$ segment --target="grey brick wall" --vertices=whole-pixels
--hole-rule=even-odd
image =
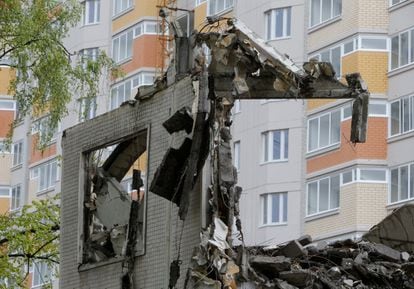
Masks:
[[[122,260],[102,266],[97,266],[87,270],[79,270],[80,248],[82,221],[83,192],[81,188],[82,166],[82,152],[104,145],[110,142],[150,128],[150,135],[148,156],[149,166],[148,177],[150,182],[169,145],[180,143],[184,135],[170,136],[161,125],[171,114],[184,105],[191,106],[194,98],[190,79],[186,78],[149,99],[139,103],[134,106],[126,105],[98,117],[92,120],[68,129],[64,133],[62,144],[63,149],[62,206],[61,238],[60,289],[91,288],[120,288],[122,271]],[[144,255],[137,257],[135,265],[135,282],[140,289],[164,289],[168,288],[170,262],[177,257],[182,223],[177,217],[177,209],[175,205],[149,192],[146,196],[147,205],[146,210],[146,247]],[[183,288],[186,273],[193,249],[199,242],[199,233],[201,224],[200,201],[200,193],[192,196],[191,206],[186,220],[182,237],[181,254],[180,258],[183,262],[181,266],[181,277],[176,288]]]

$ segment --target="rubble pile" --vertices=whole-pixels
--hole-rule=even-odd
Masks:
[[[311,289],[336,288],[340,289],[351,288],[414,288],[414,255],[404,251],[399,251],[385,245],[364,241],[355,242],[351,240],[339,241],[328,245],[325,241],[314,245],[308,235],[298,240],[291,241],[282,246],[263,248],[248,248],[250,282],[238,288],[274,288],[287,289],[304,288]]]

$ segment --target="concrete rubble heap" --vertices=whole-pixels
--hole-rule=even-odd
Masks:
[[[294,240],[285,245],[270,249],[264,248],[248,248],[249,257],[250,287],[246,288],[273,288],[288,289],[301,288],[314,289],[331,288],[335,289],[356,288],[414,288],[414,256],[406,252],[401,252],[385,245],[363,241],[355,242],[351,240],[338,241],[328,245],[326,243],[315,245],[302,246],[298,241]]]

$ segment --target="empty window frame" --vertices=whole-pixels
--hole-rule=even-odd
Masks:
[[[133,3],[133,1],[131,0],[113,0],[113,11],[112,15],[115,16],[122,13],[132,7]]]
[[[307,183],[307,217],[315,214],[321,213],[339,208],[340,198],[340,176],[338,175],[327,177],[314,181]]]
[[[233,4],[234,0],[208,0],[208,15],[214,15],[226,10],[232,8],[234,3]]]
[[[20,185],[13,186],[11,190],[11,197],[10,210],[18,210],[21,206],[21,196],[22,198],[21,189],[21,185],[19,184]]]
[[[23,140],[21,140],[13,144],[12,148],[13,156],[12,167],[17,166],[23,163]]]
[[[287,223],[288,203],[288,192],[283,192],[281,193],[271,193],[265,194],[260,196],[261,200],[262,216],[261,221],[261,225],[270,225],[285,224]]]
[[[341,114],[341,110],[336,110],[310,119],[308,121],[308,152],[312,152],[321,149],[340,143],[340,128]]]
[[[405,165],[390,169],[390,184],[389,193],[390,191],[389,202],[394,203],[414,198],[414,164]]]
[[[414,63],[414,28],[400,33],[397,35],[391,38],[390,64],[390,70],[392,70],[409,64]]]
[[[282,130],[276,130],[268,131],[262,134],[262,142],[263,158],[263,162],[282,161],[288,160],[289,135],[289,129],[284,129]]]
[[[100,0],[87,0],[83,3],[84,9],[83,20],[83,24],[86,25],[95,24],[100,22]]]
[[[390,126],[390,131],[389,136],[393,136],[409,132],[414,130],[414,96],[409,96],[400,99],[391,103],[390,106],[391,114],[389,128]]]
[[[284,8],[279,8],[268,11],[265,13],[266,23],[266,40],[286,38],[291,36],[291,7],[286,7]]]
[[[133,33],[134,35],[133,29],[130,29],[114,37],[112,41],[112,57],[115,62],[118,63],[132,57]]]
[[[342,11],[342,0],[310,0],[310,27],[313,27],[341,15]]]

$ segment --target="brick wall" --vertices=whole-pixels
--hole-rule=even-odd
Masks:
[[[79,232],[82,227],[82,213],[83,193],[80,187],[81,164],[82,152],[149,128],[150,132],[150,137],[148,157],[149,167],[148,177],[150,182],[170,143],[179,143],[176,136],[171,138],[161,125],[171,114],[184,105],[191,106],[193,98],[191,79],[187,78],[148,100],[134,106],[126,105],[86,122],[66,130],[62,140],[63,152],[62,211],[60,285],[60,289],[95,288],[120,288],[122,272],[121,260],[111,264],[82,271],[78,270],[81,238]],[[169,271],[169,265],[172,260],[177,257],[179,240],[182,224],[177,217],[177,209],[175,205],[149,192],[146,196],[147,205],[146,210],[146,233],[145,254],[136,258],[134,279],[138,289],[159,289],[168,287]],[[176,288],[183,288],[186,273],[193,249],[199,243],[200,219],[200,194],[192,196],[189,212],[185,223],[181,247],[181,277]]]
[[[375,183],[353,183],[341,187],[340,194],[340,206],[336,214],[331,215],[308,221],[305,220],[305,233],[310,235],[316,239],[322,236],[331,236],[358,231],[362,229],[367,230],[380,221],[386,216],[387,212],[385,207],[387,203],[387,185]]]

